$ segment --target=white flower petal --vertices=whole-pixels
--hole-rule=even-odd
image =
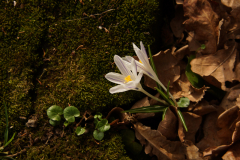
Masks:
[[[122,57],[123,60],[129,62],[130,63],[133,58],[134,57],[128,56],[124,56],[126,57]]]
[[[124,78],[126,77],[118,73],[111,72],[105,75],[105,77],[106,79],[114,83],[119,84],[123,84],[125,82]]]
[[[114,56],[114,61],[117,66],[122,74],[126,77],[126,76],[130,75],[131,76],[132,75],[130,69],[127,68],[127,67],[121,58],[122,57],[120,57],[117,55]]]
[[[148,59],[147,53],[143,44],[141,40],[140,43],[141,51],[144,53],[145,59]]]
[[[135,52],[137,55],[139,59],[140,61],[141,59],[142,64],[145,66],[149,65],[148,57],[147,59],[146,57],[142,51],[133,43],[133,47]]]
[[[137,68],[135,60],[132,58],[131,63],[131,69],[134,76],[133,75],[134,79],[134,81],[136,76],[137,78]]]
[[[128,90],[129,89],[127,89],[122,85],[119,85],[115,86],[111,88],[110,88],[109,92],[112,94],[120,92],[124,92]]]
[[[139,83],[140,82],[143,75],[143,71],[140,71],[138,75],[135,80],[136,83]]]
[[[143,73],[149,76],[150,77],[154,77],[155,76],[155,72],[151,69],[153,68],[148,68],[141,63],[137,62],[136,61],[137,69],[138,72],[143,71]]]

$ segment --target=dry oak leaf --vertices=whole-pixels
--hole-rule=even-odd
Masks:
[[[212,137],[215,139],[215,146],[210,144],[210,147],[206,148],[205,149],[203,153],[204,156],[217,156],[220,154],[222,154],[228,150],[229,148],[230,147],[238,141],[240,140],[240,111],[238,107],[237,106],[230,108],[224,112],[218,117],[216,125],[215,129],[215,133],[212,132],[212,134],[216,136]],[[217,126],[219,126],[220,130],[218,128],[216,129]],[[205,127],[204,129],[204,136],[205,134]],[[210,134],[209,138],[211,136]]]
[[[172,93],[173,97],[176,99],[183,97],[185,97],[189,98],[189,100],[193,102],[197,102],[201,100],[202,99],[204,95],[206,90],[207,90],[207,87],[203,86],[202,88],[198,89],[192,86],[188,79],[187,78],[185,74],[186,73],[182,73],[180,79],[177,80],[170,89],[170,93]]]
[[[240,1],[238,0],[221,0],[221,3],[226,6],[232,8],[231,14],[235,19],[239,21],[240,15]]]
[[[163,84],[163,85],[167,86],[167,85],[170,80],[170,85],[177,80],[180,76],[180,66],[177,66],[178,60],[175,56],[172,55],[172,51],[169,49],[165,51],[161,51],[152,57],[156,68],[159,79]],[[149,77],[145,75],[144,76],[144,84],[149,87],[154,89],[154,87],[157,87],[156,82]]]
[[[218,116],[217,112],[211,112],[213,113],[208,114],[203,122],[203,129],[204,135],[203,139],[199,141],[196,145],[201,151],[204,151],[205,149],[215,147],[221,145],[221,143],[218,137],[216,136],[217,134],[218,129],[216,123]]]
[[[182,62],[181,60],[187,55],[190,55],[191,51],[190,53],[189,47],[190,46],[186,45],[184,46],[179,49],[175,51],[175,48],[174,50],[173,54],[172,52],[173,56],[175,56],[177,59],[177,61]],[[184,69],[185,71],[185,68]]]
[[[236,126],[235,126],[237,121],[235,121],[240,119],[238,118],[240,114],[239,109],[237,106],[233,106],[235,107],[230,108],[222,113],[223,114],[220,114],[217,120],[217,126],[221,129],[217,131],[217,135],[221,141],[221,144],[228,145],[226,144],[231,144],[232,140],[232,135]]]
[[[239,142],[240,138],[240,122],[239,120],[236,124],[235,130],[234,131],[232,135],[232,143],[230,144],[225,144],[215,147],[210,148],[204,151],[203,154],[205,156],[210,156],[208,155],[217,156],[220,154],[224,154],[222,153],[226,152],[229,148],[231,152],[231,146],[235,146],[233,145],[236,144]]]
[[[219,114],[230,108],[231,108],[236,105],[239,107],[240,107],[240,98],[237,98],[237,96],[239,97],[238,93],[239,93],[240,88],[240,84],[237,85],[233,87],[227,92],[222,101],[219,107],[220,108],[219,111],[220,111]]]
[[[218,16],[213,10],[210,3],[206,0],[184,0],[183,6],[184,10],[184,16],[186,16],[190,19],[188,19],[184,22],[185,26],[185,28],[189,31],[193,31],[193,34],[192,41],[198,41],[199,43],[198,49],[200,45],[204,43],[206,47],[207,48],[201,52],[204,54],[212,54],[216,52],[217,51],[218,31],[218,25],[219,23]],[[189,47],[191,51],[191,47],[191,42],[189,42]]]
[[[192,110],[192,112],[198,115],[202,116],[212,112],[217,111],[217,110],[214,106],[209,104],[208,101],[207,101],[203,99],[204,100],[202,100],[196,104]]]
[[[202,117],[193,113],[189,112],[182,112],[182,114],[186,123],[188,130],[188,132],[186,132],[181,121],[179,119],[179,125],[178,132],[179,138],[181,141],[182,142],[186,142],[184,141],[188,140],[194,143],[195,143],[195,136],[199,128],[202,121]]]
[[[227,90],[227,89],[224,82],[229,81],[231,82],[236,79],[236,77],[234,71],[233,72],[236,56],[238,52],[236,49],[235,45],[232,46],[227,49],[223,49],[218,51],[214,54],[209,55],[205,56],[198,57],[194,59],[190,62],[191,66],[191,70],[201,76],[211,76],[213,77],[221,83],[221,89],[223,90]]]
[[[199,153],[199,149],[190,141],[186,140],[184,143],[184,144],[186,147],[186,151],[187,151],[186,153],[188,160],[203,160],[202,156],[203,155]]]
[[[171,140],[172,140],[176,139],[177,135],[177,127],[178,119],[175,115],[171,110],[172,109],[168,108],[166,113],[165,116],[164,120],[160,122],[157,130],[164,136],[168,139]]]
[[[235,144],[230,147],[229,149],[222,157],[223,160],[240,160],[240,150],[239,152],[240,146],[240,142],[239,142]]]
[[[135,125],[134,123],[134,128],[136,137],[140,142],[143,145],[145,145],[145,153],[148,154],[152,154],[157,156],[159,160],[185,160],[185,157],[186,149],[182,143],[178,141],[171,141],[166,139],[159,131],[155,130],[153,130],[149,127],[145,126],[139,122],[138,121]]]

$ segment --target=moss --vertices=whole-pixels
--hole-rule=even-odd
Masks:
[[[112,134],[107,133],[104,139],[98,144],[94,141],[92,135],[83,135],[79,137],[78,138],[75,134],[67,136],[66,138],[60,138],[52,140],[50,140],[48,144],[44,146],[37,146],[37,145],[32,147],[27,151],[26,156],[24,155],[20,155],[17,159],[31,160],[34,159],[52,160],[75,159],[91,159],[114,160],[118,160],[122,159],[126,160],[130,159],[126,154],[125,150],[124,149],[124,145],[122,145],[122,140],[121,136],[116,133],[110,133]]]
[[[83,3],[76,1],[61,0],[57,1],[53,0],[32,0],[28,1],[22,0],[17,2],[17,6],[15,8],[12,2],[7,3],[6,1],[0,3],[0,29],[0,51],[1,57],[0,62],[1,74],[0,76],[2,89],[0,103],[1,108],[3,108],[3,100],[7,101],[9,112],[9,118],[10,126],[14,126],[14,130],[18,131],[24,127],[25,122],[20,121],[20,116],[27,117],[34,113],[39,117],[39,125],[47,122],[46,110],[52,105],[56,104],[64,108],[70,104],[77,107],[81,111],[88,109],[96,111],[100,111],[123,105],[128,105],[136,99],[143,96],[142,94],[134,91],[111,95],[108,90],[115,85],[107,81],[103,76],[109,72],[119,72],[113,62],[113,57],[116,53],[121,56],[130,55],[135,55],[132,46],[132,42],[139,44],[139,40],[146,44],[152,44],[154,39],[151,33],[151,27],[155,22],[155,15],[158,10],[158,4],[157,0],[105,0],[83,1]],[[0,135],[3,135],[5,124],[0,122]],[[0,121],[5,122],[3,109],[0,112]]]

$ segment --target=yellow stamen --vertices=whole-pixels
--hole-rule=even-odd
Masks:
[[[133,80],[131,79],[130,75],[129,75],[123,79],[126,81],[123,83],[126,83]]]
[[[139,60],[140,63],[143,63],[141,62],[143,61]]]

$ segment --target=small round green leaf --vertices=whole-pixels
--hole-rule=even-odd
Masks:
[[[63,110],[60,106],[55,105],[51,106],[49,109],[48,107],[47,113],[48,117],[53,120],[56,121],[60,121],[61,119],[60,115],[64,114],[63,113]]]
[[[103,119],[97,123],[96,128],[98,129],[108,124],[108,120],[107,119]]]
[[[75,117],[79,117],[80,116],[80,112],[77,108],[73,106],[68,106],[70,107],[66,107],[63,112],[64,116],[65,119],[70,122],[74,122],[75,121]]]
[[[64,124],[65,128],[66,127],[71,123],[73,122],[65,121]]]
[[[104,135],[104,133],[97,130],[94,130],[93,135],[95,139],[99,141],[103,139]]]
[[[190,101],[187,97],[184,97],[180,98],[179,102],[177,102],[177,103],[179,107],[183,107],[184,108],[189,106],[190,102]]]
[[[98,128],[99,131],[104,132],[110,129],[110,124],[107,124],[103,126]]]
[[[50,118],[49,123],[53,126],[55,126],[60,124],[60,121],[55,121],[51,119]]]
[[[102,118],[102,114],[99,112],[98,112],[94,115],[94,119],[97,119],[101,120]]]
[[[77,127],[75,132],[78,136],[84,134],[85,130],[85,128],[81,127]]]

